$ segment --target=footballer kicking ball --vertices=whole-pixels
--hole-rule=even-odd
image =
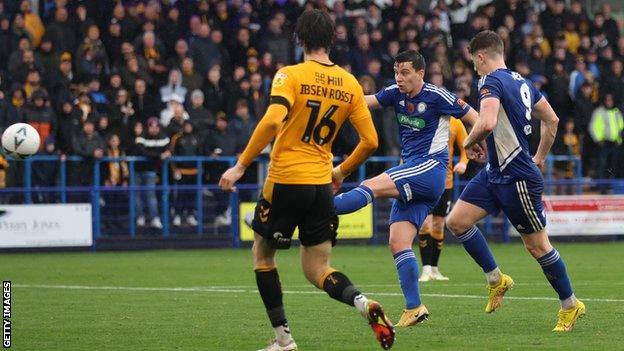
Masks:
[[[36,129],[30,125],[25,123],[17,123],[8,127],[4,132],[1,139],[3,149],[5,154],[16,160],[23,160],[38,152],[40,144],[40,137]]]

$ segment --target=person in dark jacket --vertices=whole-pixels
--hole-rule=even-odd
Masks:
[[[49,136],[55,134],[56,124],[56,117],[54,111],[47,104],[48,95],[43,89],[38,89],[32,93],[32,103],[26,105],[23,110],[23,120],[35,128],[39,134],[41,140],[45,140]],[[43,145],[41,145],[39,149],[43,149]]]
[[[135,146],[134,150],[137,156],[143,156],[147,158],[147,162],[138,162],[135,166],[136,171],[135,174],[134,185],[149,187],[145,190],[141,190],[136,199],[137,218],[136,220],[137,226],[142,227],[146,224],[144,205],[147,205],[148,213],[150,220],[150,226],[156,229],[162,229],[162,223],[159,216],[155,187],[160,173],[162,160],[171,156],[171,152],[168,148],[171,139],[163,133],[157,117],[151,117],[147,120],[146,127],[146,131],[140,136],[135,139]]]
[[[88,186],[93,184],[93,176],[94,160],[102,157],[104,153],[105,143],[103,139],[96,133],[95,126],[95,121],[92,119],[88,119],[83,122],[82,129],[75,137],[72,142],[74,155],[82,156],[85,160],[78,162],[72,162],[70,169],[70,180],[72,185],[81,186]],[[74,194],[73,199],[77,202],[90,202],[88,193],[81,192]]]
[[[595,153],[596,147],[592,141],[588,134],[588,128],[595,106],[592,100],[592,84],[588,82],[584,82],[581,86],[577,99],[574,101],[573,118],[576,129],[581,141],[582,148],[582,152],[585,156],[582,161],[585,172],[593,170],[590,166],[594,164],[596,157]]]
[[[236,155],[237,149],[238,136],[232,127],[229,126],[225,114],[222,113],[217,115],[215,130],[209,132],[205,139],[203,150],[203,155],[212,156],[217,161],[222,156],[232,156]],[[215,212],[221,214],[215,217],[215,225],[227,225],[231,217],[228,210],[228,194],[221,192],[216,192],[214,197],[215,205]],[[212,162],[207,164],[206,173],[208,176],[210,183],[216,183],[221,175],[228,167],[228,162]]]
[[[194,130],[193,124],[188,120],[183,122],[183,129],[172,137],[170,148],[174,156],[195,156],[200,154],[200,141]],[[186,191],[176,191],[174,195],[174,201],[175,215],[172,221],[173,226],[180,226],[182,222],[182,216],[184,216],[186,224],[190,226],[196,226],[198,223],[194,215],[193,210],[195,206],[196,190],[188,190]],[[197,171],[197,166],[195,162],[175,162],[171,164],[174,183],[181,185],[189,185],[196,184]]]
[[[35,167],[32,168],[32,186],[36,188],[43,187],[55,187],[58,173],[58,167],[59,165],[57,161],[43,161],[41,162],[37,162]],[[51,135],[45,139],[43,148],[39,155],[51,156],[58,155],[55,145],[55,137]],[[55,203],[55,192],[35,192],[33,201],[36,203]]]
[[[73,140],[80,128],[80,119],[81,113],[75,109],[71,99],[66,99],[61,103],[60,112],[58,115],[58,126],[56,131],[57,149],[63,154],[73,154]]]

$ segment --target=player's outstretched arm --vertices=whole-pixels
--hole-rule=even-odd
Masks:
[[[533,107],[533,115],[541,121],[540,143],[533,159],[538,166],[542,166],[546,157],[548,154],[554,142],[556,136],[559,120],[555,112],[546,99],[542,97]]]
[[[236,191],[234,185],[242,176],[249,165],[271,141],[275,137],[284,118],[288,112],[287,108],[283,105],[279,104],[270,104],[265,114],[256,127],[245,149],[239,158],[237,164],[224,172],[219,182],[221,189],[225,191]]]
[[[369,109],[377,109],[382,107],[380,103],[375,95],[365,95],[364,98],[365,101]]]

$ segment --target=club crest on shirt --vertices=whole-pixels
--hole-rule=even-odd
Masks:
[[[414,113],[414,112],[416,108],[414,104],[410,102],[407,102],[406,107],[407,112],[410,113]]]
[[[426,103],[422,102],[420,102],[419,104],[418,102],[417,109],[418,113],[423,113],[427,108],[427,107]]]
[[[287,80],[287,75],[283,73],[279,72],[274,76],[273,85],[275,87],[279,87],[284,85],[286,78]]]
[[[466,107],[466,103],[463,99],[459,98],[457,100],[457,104],[458,104],[460,108],[464,109]]]

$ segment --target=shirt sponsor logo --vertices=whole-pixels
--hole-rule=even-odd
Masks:
[[[283,73],[279,72],[274,76],[273,85],[275,87],[279,87],[284,85],[287,78],[287,75]]]
[[[398,115],[397,113],[397,121],[402,125],[409,127],[418,131],[422,130],[425,126],[426,124],[424,119],[413,117],[403,114],[399,113]]]

